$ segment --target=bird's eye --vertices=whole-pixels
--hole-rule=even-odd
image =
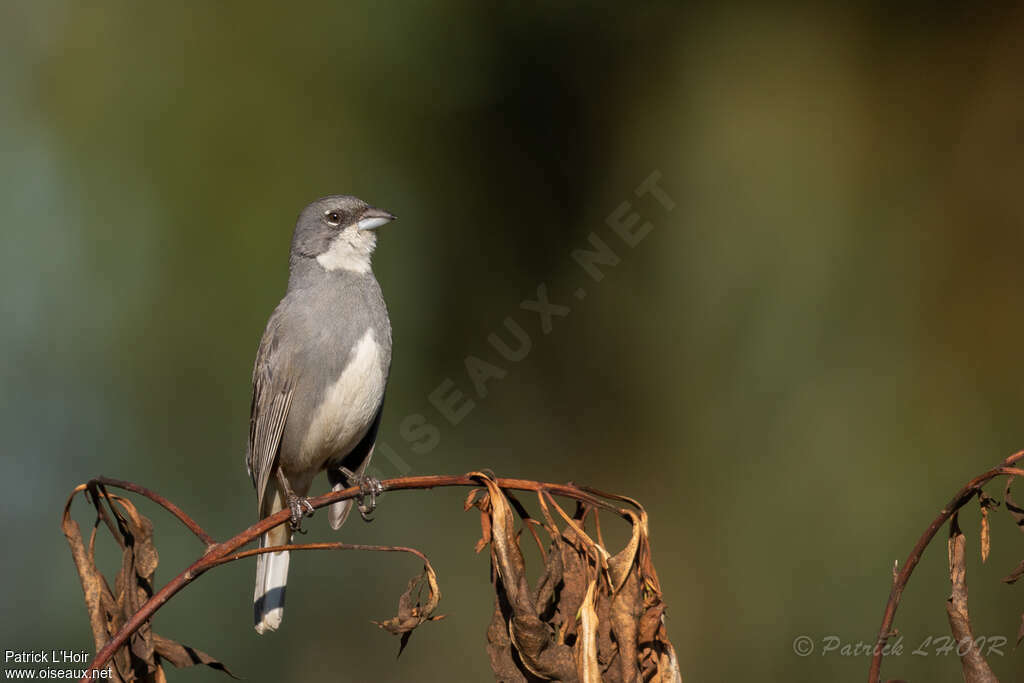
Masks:
[[[340,224],[341,218],[338,212],[330,211],[325,214],[325,218],[328,223],[336,226]]]

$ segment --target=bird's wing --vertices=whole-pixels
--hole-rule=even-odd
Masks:
[[[258,495],[258,510],[263,514],[263,501],[269,480],[274,469],[294,387],[285,379],[290,376],[288,369],[288,359],[280,348],[278,316],[274,314],[269,321],[258,351],[253,374],[253,390],[247,458],[247,466]]]

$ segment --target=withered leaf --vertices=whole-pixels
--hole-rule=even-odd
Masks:
[[[604,546],[602,534],[596,541],[584,531],[583,520],[597,508],[586,502],[570,517],[547,490],[538,490],[537,501],[551,541],[545,554],[543,571],[532,591],[527,586],[524,561],[513,520],[517,516],[527,527],[532,519],[524,507],[506,496],[495,480],[479,473],[471,473],[488,487],[490,525],[492,569],[496,607],[487,634],[488,653],[496,680],[513,683],[542,681],[603,681],[609,683],[682,683],[677,658],[667,635],[663,617],[665,608],[651,558],[645,511],[636,503],[637,512],[619,510],[619,515],[631,523],[632,533],[626,547],[613,555]],[[616,501],[621,499],[591,491],[590,495]]]
[[[557,639],[551,625],[539,617],[535,595],[530,589],[526,578],[525,563],[518,543],[513,521],[513,508],[492,477],[478,471],[469,475],[481,480],[487,488],[491,504],[491,550],[492,576],[498,601],[497,607],[502,609],[502,627],[507,629],[508,652],[501,651],[499,646],[504,640],[503,634],[489,633],[489,653],[493,664],[498,668],[504,668],[510,660],[517,666],[519,676],[528,681],[539,680],[578,681],[571,649]],[[498,625],[492,622],[492,630]]]
[[[488,513],[481,511],[480,517],[481,529],[481,537],[476,543],[473,550],[477,553],[481,552],[491,541],[492,533],[491,518]]]
[[[128,620],[153,595],[153,579],[159,560],[153,537],[153,525],[128,499],[109,493],[101,486],[82,485],[76,488],[66,503],[62,520],[62,527],[80,578],[97,651],[115,635]],[[147,622],[129,638],[128,646],[119,650],[111,660],[111,680],[122,682],[144,681],[158,683],[166,680],[161,661],[166,660],[177,666],[206,665],[232,675],[221,662],[202,652],[155,634]],[[95,530],[102,522],[115,537],[122,552],[122,560],[113,591],[96,566],[94,554]],[[79,526],[70,516],[70,507],[75,495],[86,490],[91,491],[90,499],[97,511],[97,520],[87,549],[82,539]],[[110,511],[116,520],[116,525],[110,518]]]
[[[1013,517],[1019,529],[1024,533],[1024,508],[1019,507],[1013,500],[1011,494],[1011,487],[1015,477],[1011,476],[1007,478],[1004,496],[1004,503],[1007,509]]]
[[[630,572],[620,588],[612,598],[611,609],[609,617],[619,650],[618,665],[622,683],[634,683],[640,675],[637,665],[639,647],[644,642],[638,635],[641,629],[641,618],[644,612],[639,578],[636,572]]]
[[[204,652],[158,635],[154,634],[153,639],[156,652],[161,658],[165,659],[177,668],[185,668],[197,665],[203,665],[221,671],[234,678],[238,679],[223,663]]]
[[[496,589],[495,606],[491,621],[487,631],[487,651],[495,678],[503,683],[532,683],[537,680],[532,674],[528,677],[521,669],[517,659],[513,655],[511,641],[508,629],[508,616],[510,612],[510,608],[504,597],[503,591]],[[500,578],[496,578],[496,582],[500,582]]]
[[[423,572],[410,580],[406,590],[400,597],[398,612],[396,616],[382,622],[372,622],[381,628],[401,638],[398,656],[400,656],[408,642],[413,630],[425,622],[443,619],[445,615],[432,615],[440,599],[440,593],[435,572],[430,564],[426,562]],[[427,593],[425,601],[423,597],[424,588]]]
[[[987,507],[982,507],[981,512],[980,546],[982,563],[985,563],[989,557],[991,544],[989,519]]]
[[[979,683],[999,683],[987,662],[973,634],[969,618],[965,555],[965,537],[956,524],[956,514],[951,521],[948,544],[949,570],[952,592],[946,603],[947,616],[954,641],[960,645],[957,650],[957,654],[960,658],[964,681]]]
[[[662,617],[666,607],[664,603],[659,603],[646,609],[640,619],[639,626],[638,641],[641,643],[649,643],[654,641],[662,624]]]
[[[598,634],[597,614],[594,603],[597,580],[593,580],[589,585],[579,612],[580,627],[575,653],[579,678],[582,683],[600,683],[601,679],[597,648]]]
[[[1009,584],[1013,584],[1023,576],[1024,576],[1024,561],[1021,561],[1017,568],[1007,576],[1001,580]]]
[[[611,579],[613,593],[620,589],[635,561],[638,550],[640,546],[641,535],[646,533],[646,524],[641,525],[641,518],[629,511],[632,522],[632,533],[630,541],[624,549],[608,560],[608,568]]]

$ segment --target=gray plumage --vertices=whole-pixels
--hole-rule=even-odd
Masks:
[[[386,306],[369,264],[376,241],[376,228],[393,219],[389,213],[373,208],[353,196],[336,195],[313,202],[301,213],[293,235],[287,293],[269,319],[255,361],[247,466],[256,488],[260,518],[290,506],[289,494],[305,498],[316,475],[324,469],[335,490],[348,483],[340,467],[361,475],[369,462],[380,418],[391,357],[391,331]],[[254,600],[256,631],[275,630],[281,622],[288,563],[287,552],[259,555]],[[292,531],[282,524],[261,538],[261,547],[287,544]],[[346,518],[352,501],[332,504],[328,520],[336,530]]]

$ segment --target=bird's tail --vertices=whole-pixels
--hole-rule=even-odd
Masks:
[[[254,614],[255,630],[260,634],[278,629],[282,621],[289,563],[289,551],[261,554],[257,556],[257,569],[254,596]],[[282,525],[272,529],[260,538],[260,548],[290,543],[291,535],[287,527]],[[271,514],[283,508],[283,498],[274,486],[273,500],[269,502],[270,511],[266,514]]]
[[[338,530],[345,521],[351,509],[352,500],[345,500],[332,503],[328,509],[328,517],[330,525],[333,530]],[[345,482],[332,483],[332,491],[336,492],[348,488]]]

